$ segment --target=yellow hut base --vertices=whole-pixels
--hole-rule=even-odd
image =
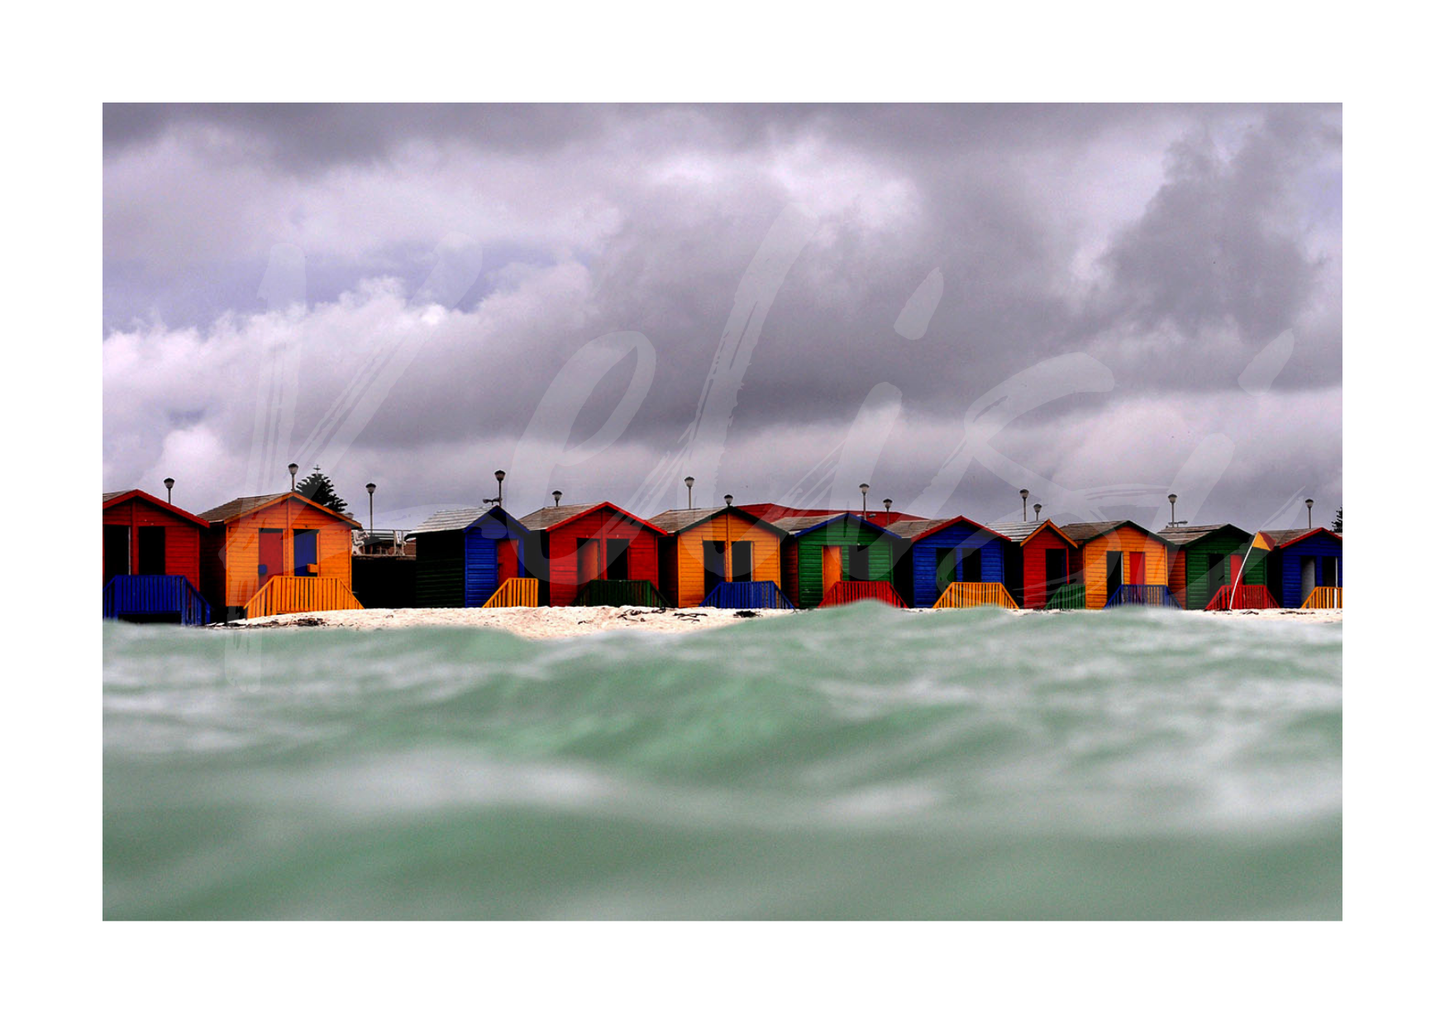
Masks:
[[[537,607],[539,603],[538,579],[532,578],[513,577],[504,581],[486,602],[480,607],[485,608],[526,607]]]
[[[1333,587],[1317,586],[1311,592],[1301,607],[1307,609],[1343,609],[1343,587]]]
[[[1018,609],[1017,604],[1002,583],[968,583],[955,581],[950,584],[932,608],[938,609],[951,608],[963,608],[981,606],[994,606],[1012,609]]]
[[[335,577],[317,577],[277,576],[268,581],[244,606],[244,619],[291,613],[363,608],[346,583]]]

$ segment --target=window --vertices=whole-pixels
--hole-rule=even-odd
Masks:
[[[606,543],[607,561],[606,580],[619,580],[630,579],[629,541],[623,539],[608,539]]]
[[[130,571],[130,528],[124,525],[106,524],[103,528],[103,574],[105,581],[116,575],[127,575]]]
[[[1067,554],[1066,549],[1052,548],[1045,551],[1046,594],[1051,596],[1057,588],[1069,583],[1069,576]]]
[[[293,531],[294,576],[317,576],[318,560],[318,531],[314,529]]]
[[[165,564],[165,536],[166,528],[162,526],[143,526],[138,529],[138,573],[145,575],[164,575],[166,571]]]
[[[733,542],[731,547],[732,557],[732,580],[736,582],[748,582],[752,580],[753,562],[753,543],[747,541]]]
[[[857,544],[849,547],[848,578],[854,581],[865,581],[871,579],[869,560],[869,545]]]
[[[980,550],[976,548],[969,548],[960,550],[960,570],[958,579],[964,582],[975,583],[982,583],[982,558]]]
[[[935,553],[935,589],[941,594],[953,582],[956,563],[956,550],[947,548],[936,548]]]

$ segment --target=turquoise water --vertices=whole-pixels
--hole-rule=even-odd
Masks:
[[[1146,610],[1020,618],[988,609],[911,615],[869,603],[673,636],[620,633],[538,643],[479,629],[223,631],[107,624],[104,637],[104,916],[120,918],[1339,918],[1341,914],[1341,625],[1216,618]]]

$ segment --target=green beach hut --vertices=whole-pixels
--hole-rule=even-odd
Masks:
[[[809,608],[871,598],[901,607],[905,604],[894,589],[895,546],[903,540],[887,529],[851,513],[787,517],[774,521],[776,526],[788,532],[790,539],[784,546],[784,591],[798,608]]]
[[[1169,588],[1182,609],[1203,609],[1210,605],[1223,588],[1228,587],[1234,598],[1234,607],[1263,607],[1253,603],[1266,600],[1266,573],[1264,560],[1256,560],[1250,565],[1245,565],[1252,538],[1251,534],[1231,524],[1210,525],[1164,528],[1158,532],[1169,544]],[[1243,567],[1244,576],[1236,589],[1236,578]]]

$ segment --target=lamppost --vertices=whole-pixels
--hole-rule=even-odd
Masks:
[[[1035,514],[1035,522],[1038,522],[1039,517],[1042,507],[1041,503],[1035,503],[1033,507]]]
[[[1023,517],[1024,521],[1027,521],[1028,502],[1029,490],[1025,488],[1020,490],[1023,506]]]
[[[684,483],[688,491],[688,508],[690,511],[693,507],[693,499],[692,490],[695,482],[695,478],[691,476],[684,477]]]
[[[288,469],[291,479],[291,490],[296,491],[295,479],[299,468],[298,464],[293,462],[288,465]]]
[[[1174,528],[1177,524],[1175,509],[1175,504],[1177,500],[1177,494],[1172,493],[1167,496],[1171,506],[1171,514],[1169,526]]]
[[[1312,507],[1314,503],[1314,499],[1310,498],[1305,500],[1305,504],[1307,509],[1307,528],[1312,530]]]
[[[892,499],[884,499],[883,503],[885,510],[885,518],[891,511]]]
[[[364,486],[368,494],[369,514],[369,534],[374,536],[375,532],[374,527],[374,495],[377,485],[374,483],[368,483]]]
[[[500,506],[502,503],[502,483],[506,475],[503,470],[499,469],[493,473],[498,485],[497,505]]]
[[[867,483],[863,483],[858,486],[862,495],[862,515],[865,520],[866,518],[866,497],[869,490],[869,486]]]
[[[562,496],[562,490],[555,490],[551,493],[554,500],[554,507],[560,507],[560,499]]]
[[[164,479],[163,483],[167,491],[167,504],[172,504],[171,493],[175,482],[173,478],[169,477]]]

